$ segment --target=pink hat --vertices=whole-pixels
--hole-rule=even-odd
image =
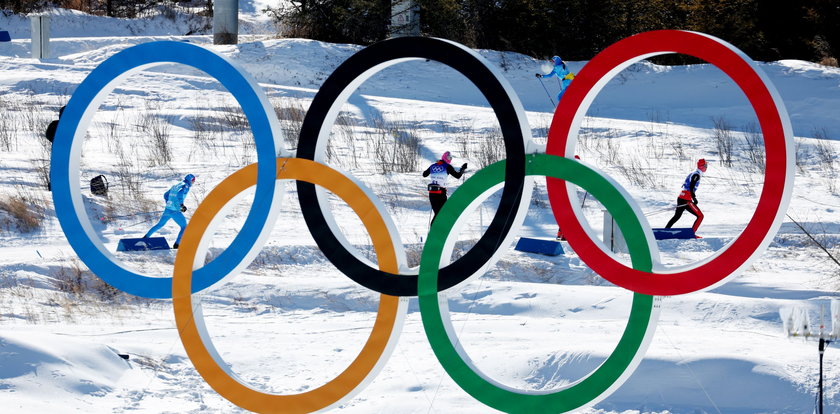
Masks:
[[[450,151],[447,151],[442,154],[441,159],[442,160],[447,163],[451,163],[452,159],[452,155],[451,155]]]

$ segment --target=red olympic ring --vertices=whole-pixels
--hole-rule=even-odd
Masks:
[[[547,188],[554,215],[570,245],[584,262],[594,271],[614,284],[638,293],[661,296],[682,294],[716,287],[743,269],[769,245],[781,224],[792,194],[794,163],[792,147],[792,130],[787,112],[779,95],[770,81],[748,56],[733,46],[712,36],[686,31],[663,30],[642,33],[622,40],[610,46],[587,63],[572,82],[556,109],[548,135],[546,153],[569,157],[573,157],[580,123],[591,103],[606,83],[627,66],[646,58],[667,53],[681,53],[707,61],[725,72],[746,95],[755,111],[763,134],[766,151],[765,179],[755,212],[742,233],[714,255],[691,265],[674,269],[666,269],[657,263],[653,273],[635,270],[619,262],[598,243],[593,240],[591,229],[585,229],[578,217],[583,217],[570,197],[574,190],[572,185],[563,186],[565,181],[549,178]]]

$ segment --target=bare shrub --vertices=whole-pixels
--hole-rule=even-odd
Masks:
[[[801,138],[794,137],[794,143],[795,163],[797,168],[800,172],[804,172],[805,160],[807,156],[808,151]]]
[[[714,126],[713,137],[720,160],[721,164],[727,167],[732,167],[732,161],[734,145],[734,136],[732,131],[732,127],[725,118],[721,116],[722,117],[715,117],[712,119]]]
[[[90,273],[87,269],[83,267],[79,261],[80,260],[73,258],[68,266],[62,266],[57,269],[53,275],[55,280],[54,284],[57,289],[62,292],[77,295],[83,294],[87,289],[86,273]]]
[[[598,139],[597,149],[602,157],[608,165],[614,165],[618,164],[620,159],[619,155],[621,151],[621,142],[619,139],[616,131],[612,129],[609,129],[603,133],[602,139]]]
[[[163,166],[168,166],[173,159],[173,155],[170,141],[172,116],[160,114],[160,107],[148,102],[146,112],[141,116],[138,131],[149,135],[151,139],[151,144],[149,147],[149,155],[148,164],[150,167]]]
[[[647,138],[646,153],[648,159],[658,160],[662,160],[664,156],[666,147],[664,143],[663,144],[663,139],[667,139],[667,135],[664,135],[660,137],[653,136]]]
[[[663,114],[659,109],[648,114],[649,123],[648,129],[647,154],[650,159],[661,160],[664,156],[666,147],[663,142],[670,142],[670,126],[669,122],[670,118],[668,113]]]
[[[476,131],[472,125],[467,126],[466,123],[459,131],[452,131],[451,133],[457,134],[455,141],[459,151],[458,155],[477,163],[477,168],[481,168],[499,161],[505,158],[506,154],[501,129],[497,127]]]
[[[225,131],[224,120],[213,112],[203,109],[199,109],[196,115],[189,118],[193,141],[190,157],[197,151],[203,156],[208,154],[212,157],[217,157],[221,155],[226,155],[226,148],[222,141]],[[206,105],[203,101],[201,96],[197,96],[195,107],[200,108]]]
[[[253,134],[248,133],[244,134],[238,134],[234,135],[238,138],[238,147],[240,151],[236,166],[237,165],[247,165],[256,162],[256,142],[253,138]]]
[[[112,286],[100,278],[94,276],[90,283],[90,289],[93,294],[98,298],[104,301],[110,302],[114,300],[119,296],[124,295],[124,292]]]
[[[244,133],[248,131],[250,127],[247,118],[239,106],[227,105],[222,110],[222,117],[223,125],[227,131]]]
[[[622,162],[616,165],[619,171],[626,180],[633,185],[643,188],[657,188],[657,183],[649,169],[646,169],[642,164],[638,157],[630,157],[627,163]]]
[[[483,133],[477,135],[477,141],[469,158],[477,162],[480,168],[490,165],[505,158],[505,151],[503,138],[501,129],[497,127]]]
[[[254,162],[255,152],[255,142],[250,131],[250,125],[247,118],[239,106],[231,105],[226,105],[222,110],[221,124],[223,130],[223,134],[227,133],[234,137],[232,140],[240,151],[232,154],[234,158],[230,162],[234,165],[242,165]]]
[[[834,162],[836,155],[835,151],[828,136],[828,131],[824,128],[814,129],[813,135],[815,139],[814,151],[820,164],[820,168],[823,173],[821,175],[826,182],[828,188],[831,193],[837,193],[837,189],[836,172]]]
[[[678,158],[681,161],[685,160],[688,158],[685,151],[684,145],[680,137],[671,136],[669,140],[668,139],[668,144],[673,152]]]
[[[54,113],[52,110],[48,111],[45,110],[45,104],[39,101],[33,94],[29,94],[21,103],[19,109],[21,116],[21,125],[23,129],[39,136],[41,136],[51,120],[47,113]]]
[[[459,119],[456,123],[444,122],[440,123],[440,131],[443,135],[445,141],[454,141],[456,145],[456,153],[465,158],[470,158],[473,152],[473,148],[476,138],[474,123],[475,125],[475,119],[471,118]]]
[[[593,155],[608,165],[614,165],[618,162],[621,149],[621,144],[617,130],[610,128],[596,128],[582,128],[579,137],[580,150],[593,153]]]
[[[335,122],[334,133],[339,136],[344,147],[347,148],[350,165],[356,169],[359,165],[358,153],[366,151],[359,146],[365,144],[359,140],[355,133],[356,122],[349,112],[340,112]],[[331,138],[327,147],[327,157],[330,162],[338,161],[336,153],[335,142]],[[294,139],[299,139],[296,135]]]
[[[115,104],[116,110],[111,112],[111,119],[105,122],[100,122],[98,125],[102,135],[105,137],[106,145],[110,153],[117,153],[121,145],[121,130],[120,126],[124,124],[125,113],[122,105],[119,101]]]
[[[656,110],[647,113],[648,121],[646,128],[647,139],[646,143],[647,159],[661,160],[664,157],[666,148],[665,142],[672,144],[669,120],[669,115],[667,111],[663,114],[661,110]]]
[[[130,152],[126,152],[124,148],[120,147],[117,154],[118,161],[116,174],[118,178],[120,193],[123,199],[139,200],[144,198],[142,181],[140,180],[142,169],[135,163],[137,153],[136,146],[130,145]]]
[[[38,157],[33,160],[35,166],[35,170],[38,181],[45,189],[50,189],[50,171],[51,155],[52,143],[46,139],[38,140],[39,143],[38,148],[39,152]]]
[[[591,117],[585,116],[584,115],[578,135],[578,141],[577,143],[581,151],[586,152],[591,151],[593,146],[591,141],[597,137],[592,126],[593,121]],[[548,126],[550,126],[550,120],[546,128],[546,138],[548,134]]]
[[[763,173],[765,170],[766,157],[765,159],[765,149],[763,137],[756,123],[751,121],[744,125],[743,131],[746,149],[746,154],[748,165],[753,169]]]
[[[306,111],[300,101],[291,99],[285,99],[273,103],[274,110],[281,127],[283,138],[288,149],[292,150],[296,149],[302,124],[306,114]],[[339,115],[339,120],[342,118]]]
[[[391,172],[416,172],[419,166],[420,144],[421,140],[412,128],[411,124],[407,122],[390,122],[381,117],[376,117],[371,122],[372,153],[375,159],[380,160],[376,164],[377,170],[383,174]]]
[[[9,116],[11,113],[11,104],[0,96],[0,111],[5,115],[0,117],[0,148],[6,151],[10,151],[17,146],[17,116]]]
[[[55,288],[61,292],[77,296],[86,295],[102,301],[111,302],[123,293],[95,275],[88,269],[77,259],[73,257],[67,265],[59,267],[53,274]]]
[[[209,151],[213,147],[218,129],[213,126],[214,124],[211,118],[200,112],[197,116],[191,117],[189,121],[192,133],[194,149],[199,149],[203,152]]]
[[[818,160],[822,169],[828,172],[834,172],[834,164],[835,152],[830,143],[828,132],[825,128],[818,128],[813,131],[813,137],[816,139],[814,149]]]
[[[32,191],[19,186],[15,194],[5,196],[0,199],[0,211],[4,211],[6,214],[3,220],[4,227],[9,230],[14,229],[22,233],[27,233],[39,229],[42,225],[46,217],[46,212],[47,200],[42,196],[37,195]]]

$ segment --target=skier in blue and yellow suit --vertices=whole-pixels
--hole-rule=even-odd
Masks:
[[[553,56],[550,61],[554,64],[553,69],[547,74],[543,75],[539,73],[535,74],[537,78],[548,78],[556,76],[560,79],[560,91],[557,96],[557,101],[558,105],[566,89],[575,77],[575,75],[567,69],[565,62],[558,56]]]
[[[153,234],[160,229],[172,218],[181,228],[173,247],[177,249],[186,227],[187,223],[186,219],[183,214],[187,209],[184,204],[185,199],[191,187],[195,181],[195,176],[192,174],[187,174],[182,181],[171,187],[164,195],[166,203],[164,211],[158,223],[147,232],[144,238],[149,238]]]

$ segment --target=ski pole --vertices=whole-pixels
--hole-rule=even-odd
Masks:
[[[556,106],[553,100],[553,99],[547,89],[542,80],[542,78],[537,78],[541,84],[549,99],[553,107]]]
[[[119,230],[122,230],[126,228],[130,228],[138,225],[147,223],[150,221],[148,220],[143,220],[136,223],[128,225],[129,226],[123,226],[119,227]]]
[[[126,218],[135,217],[143,215],[154,214],[158,214],[163,211],[152,211],[154,212],[137,213],[128,215],[114,216],[100,216],[99,219],[103,224],[106,224],[121,218]]]
[[[115,216],[102,216],[102,219],[106,219],[106,218],[110,220],[113,219],[123,218],[134,217],[141,215],[152,214],[158,214],[162,212],[163,211],[153,211],[151,212],[144,212],[125,215]]]
[[[673,209],[673,207],[667,207],[665,208],[659,209],[645,213],[644,214],[645,216],[649,216],[658,214],[664,212],[669,211]]]

